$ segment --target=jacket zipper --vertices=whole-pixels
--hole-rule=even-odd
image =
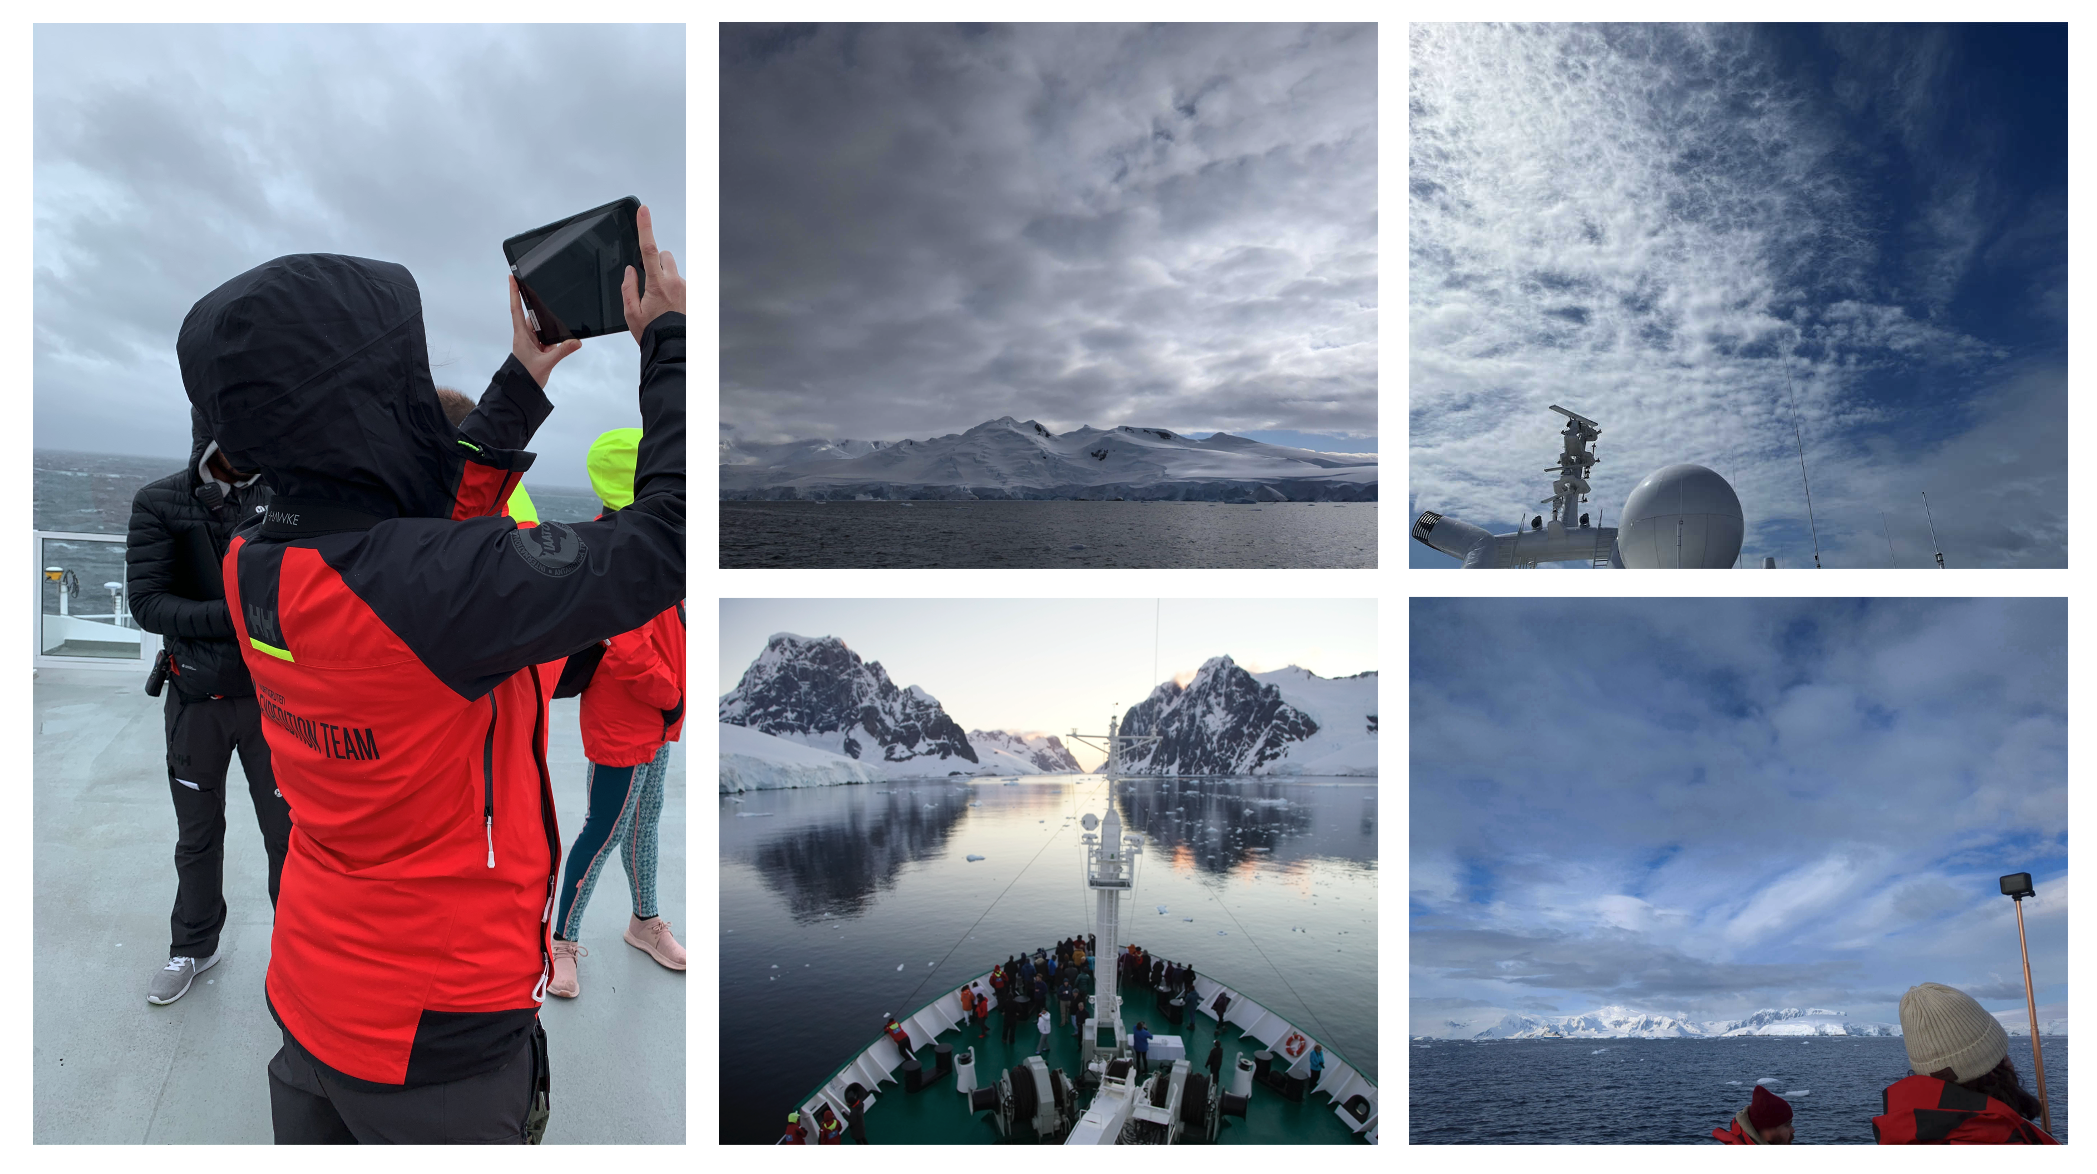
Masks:
[[[491,692],[489,696],[491,707],[491,716],[484,744],[484,817],[487,841],[487,867],[492,870],[495,866],[492,838],[492,826],[494,810],[493,762],[498,710],[495,695]]]
[[[552,812],[550,778],[546,770],[544,756],[545,723],[547,708],[547,691],[536,666],[529,666],[529,671],[534,687],[535,721],[532,744],[534,757],[541,783],[541,815],[549,850],[550,869],[548,878],[547,899],[542,916],[542,974],[532,993],[535,1002],[543,1003],[551,975],[551,918],[556,906],[561,861],[560,840]]]

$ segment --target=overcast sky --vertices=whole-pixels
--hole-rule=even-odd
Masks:
[[[1783,567],[1813,565],[1791,401],[1795,394],[1820,544],[1826,566],[1930,565],[1925,490],[1949,566],[2066,566],[2066,37],[2064,25],[1685,27],[1411,25],[1409,171],[1411,503],[1505,531],[1547,497],[1561,404],[1600,421],[1597,523],[1615,525],[1627,492],[1649,471],[1682,460],[1726,475],[1744,501],[1749,561],[1774,553]],[[1413,566],[1454,566],[1455,561],[1412,543]]]
[[[1372,25],[722,26],[722,426],[756,442],[799,437],[924,439],[1008,415],[1051,427],[1142,425],[1198,433],[1219,430],[1361,452],[1376,434],[1376,28]]]
[[[2038,1004],[2066,1003],[2067,829],[2064,600],[1415,600],[1411,625],[1410,946],[1413,1031],[1497,1009],[1567,1015],[1614,1004],[1701,1018],[1732,1018],[1764,1007],[1817,1006],[1896,1023],[1899,994],[1921,981],[1966,989],[1992,1011],[2024,1006],[2013,907],[1997,890],[2000,874],[2031,871],[2039,896],[2025,903]]]
[[[1226,654],[1250,673],[1296,665],[1330,678],[1377,669],[1376,606],[1374,600],[927,600],[723,599],[718,692],[731,691],[774,633],[837,637],[865,661],[879,661],[897,687],[922,686],[963,729],[1103,734],[1109,717],[1119,717],[1168,677],[1185,682],[1210,658]],[[1105,755],[1073,745],[1081,764],[1096,765]]]
[[[400,262],[419,282],[435,380],[477,397],[511,348],[503,238],[629,194],[650,205],[659,244],[684,259],[685,93],[683,26],[38,26],[35,35],[35,443],[38,447],[180,457],[189,450],[188,407],[175,358],[175,335],[192,303],[226,280],[273,257],[296,252],[338,252]],[[638,347],[624,332],[591,340],[558,368],[547,391],[557,409],[532,447],[540,456],[526,483],[586,487],[583,453],[602,430],[637,425]]]

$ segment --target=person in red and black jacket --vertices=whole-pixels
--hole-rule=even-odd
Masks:
[[[684,971],[688,955],[655,905],[658,829],[670,743],[682,736],[685,675],[685,617],[682,602],[640,628],[602,641],[602,652],[580,696],[580,724],[588,770],[586,777],[587,816],[570,850],[557,905],[552,950],[553,975],[547,993],[570,999],[579,996],[580,928],[590,897],[616,846],[626,874],[633,908],[623,940],[670,970]],[[601,435],[590,450],[589,468],[593,486],[605,505],[600,521],[632,503],[636,429],[618,429]]]
[[[1940,983],[1921,983],[1903,995],[1899,1010],[1906,1050],[1914,1073],[1882,1091],[1882,1114],[1871,1119],[1877,1144],[2061,1144],[2029,1119],[2041,1115],[2040,1101],[2023,1088],[2008,1055],[2008,1037],[2000,1022],[1968,994]]]
[[[1754,1089],[1750,1105],[1737,1113],[1727,1127],[1712,1130],[1712,1136],[1726,1145],[1789,1145],[1794,1141],[1793,1111],[1789,1103],[1758,1084]]]
[[[624,314],[639,344],[641,441],[633,506],[601,521],[520,528],[497,512],[533,458],[521,446],[552,410],[543,396],[512,395],[507,416],[463,435],[446,421],[432,387],[418,288],[403,266],[313,253],[279,258],[224,283],[189,311],[177,343],[186,392],[235,466],[260,469],[275,493],[267,512],[235,534],[223,572],[236,635],[255,684],[279,784],[294,816],[264,990],[284,1043],[267,1068],[277,1141],[525,1142],[545,1121],[548,1082],[538,1012],[550,974],[549,937],[560,844],[546,764],[548,664],[651,619],[684,596],[685,406],[683,283],[669,254],[657,252],[646,208],[638,214],[646,293],[627,271]],[[528,328],[512,284],[513,353],[497,380],[540,385],[575,344],[542,348]]]

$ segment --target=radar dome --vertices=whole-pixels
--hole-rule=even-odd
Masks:
[[[1736,492],[1721,475],[1700,465],[1684,463],[1666,466],[1646,476],[1627,496],[1619,524],[1618,545],[1623,564],[1629,568],[1730,568],[1740,553],[1744,532],[1744,515]]]

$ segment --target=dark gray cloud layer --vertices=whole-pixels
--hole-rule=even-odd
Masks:
[[[1376,426],[1376,27],[1261,26],[724,26],[722,37],[722,422],[747,438],[936,436],[1007,414],[1065,429],[1085,424],[1374,434]]]
[[[2062,600],[1415,600],[1412,619],[1410,717],[1410,956],[1416,1017],[1459,999],[1512,1010],[1584,1011],[1608,1003],[1723,1018],[1767,1006],[1822,1005],[1890,1021],[1900,992],[1919,980],[1949,982],[1988,1000],[2022,1000],[2014,922],[1994,878],[2025,869],[2039,877],[2040,899],[2026,904],[2041,1003],[2065,997],[2067,912],[2066,609]]]
[[[510,26],[466,27],[198,26],[175,28],[41,26],[36,35],[35,442],[39,447],[175,455],[187,452],[188,413],[173,350],[179,323],[193,302],[225,279],[282,253],[325,250],[402,262],[421,286],[435,378],[476,396],[511,347],[502,238],[628,193],[651,205],[659,241],[682,259],[684,239],[685,101],[683,27]],[[581,456],[598,431],[635,424],[636,344],[623,334],[592,340],[558,369],[549,390],[557,411],[535,446],[541,457],[531,478],[548,484],[587,485]]]

